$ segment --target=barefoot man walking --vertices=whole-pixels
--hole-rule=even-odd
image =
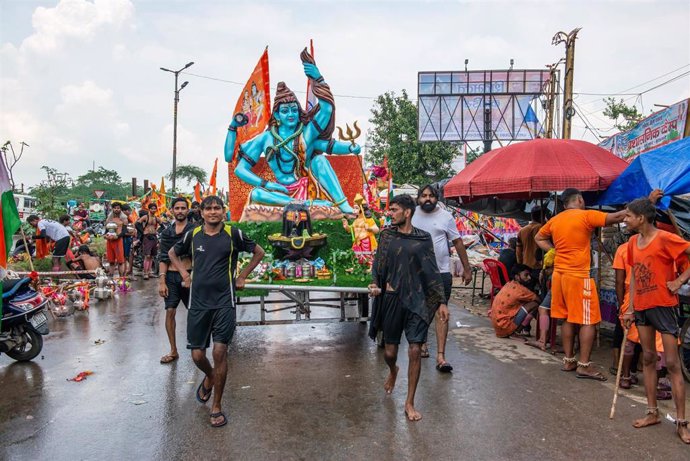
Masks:
[[[405,413],[409,421],[420,421],[423,415],[414,408],[414,398],[421,371],[421,345],[426,342],[429,326],[437,310],[441,321],[447,323],[449,315],[445,300],[442,279],[435,259],[432,239],[430,234],[412,226],[411,221],[415,211],[416,203],[408,194],[391,198],[390,211],[392,226],[382,232],[372,271],[373,282],[368,286],[375,299],[369,335],[374,340],[378,330],[382,330],[385,347],[384,357],[390,371],[384,385],[387,395],[393,392],[399,368],[396,364],[400,340],[403,330],[408,342],[408,389],[405,404]]]
[[[637,231],[639,235],[634,236],[629,240],[627,257],[633,271],[634,277],[633,311],[628,310],[623,317],[626,327],[629,328],[634,320],[638,330],[640,342],[643,350],[643,364],[644,382],[648,405],[645,417],[635,420],[632,426],[639,428],[659,424],[661,420],[657,406],[656,331],[661,334],[667,370],[671,381],[673,398],[676,409],[676,431],[681,440],[690,445],[690,433],[686,416],[685,385],[681,371],[678,350],[679,329],[676,309],[679,302],[677,292],[690,278],[690,268],[687,263],[690,252],[690,243],[677,235],[657,229],[654,225],[656,209],[652,201],[646,198],[641,198],[628,203],[625,223],[631,231]],[[678,276],[681,267],[685,268]]]
[[[264,250],[239,230],[222,221],[225,215],[223,202],[218,196],[208,196],[201,203],[201,213],[204,223],[185,234],[184,238],[169,251],[170,260],[179,272],[185,286],[190,286],[191,298],[187,324],[188,349],[191,349],[194,363],[206,375],[196,390],[196,399],[201,403],[206,403],[213,393],[213,402],[210,415],[210,425],[218,428],[227,424],[227,418],[220,407],[227,375],[228,345],[232,339],[236,325],[235,290],[243,288],[247,277],[263,258]],[[252,259],[235,280],[235,274],[239,252],[253,253]],[[191,258],[194,271],[193,279],[181,258],[184,254]],[[206,350],[213,338],[213,367],[206,356]]]

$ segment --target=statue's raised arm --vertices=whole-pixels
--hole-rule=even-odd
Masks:
[[[335,129],[335,103],[334,98],[329,86],[322,75],[317,66],[314,59],[305,48],[300,54],[300,58],[303,64],[305,74],[310,80],[312,91],[314,95],[317,99],[318,103],[308,114],[310,121],[305,127],[304,134],[306,142],[313,142],[319,139],[329,141]]]

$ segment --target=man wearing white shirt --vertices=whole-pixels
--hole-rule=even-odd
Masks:
[[[419,190],[417,199],[418,207],[412,218],[412,225],[431,234],[433,242],[436,261],[443,280],[446,304],[450,298],[452,287],[452,274],[450,268],[450,244],[454,245],[462,264],[462,278],[466,286],[473,279],[466,251],[452,215],[447,211],[438,206],[439,192],[433,185],[427,185]],[[437,370],[446,373],[452,372],[453,367],[445,360],[445,349],[448,332],[448,320],[444,321],[436,321],[437,351]],[[429,357],[427,345],[425,343],[422,347],[422,357]]]
[[[28,223],[39,231],[34,238],[41,239],[48,239],[55,242],[52,258],[53,264],[52,271],[59,271],[61,267],[61,259],[65,258],[69,249],[70,237],[68,230],[64,226],[57,222],[49,219],[41,219],[36,215],[30,215],[27,219]]]

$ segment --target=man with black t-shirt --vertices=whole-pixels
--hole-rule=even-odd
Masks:
[[[214,398],[210,415],[212,427],[224,426],[228,419],[221,409],[221,401],[227,375],[227,359],[228,345],[232,339],[236,325],[235,289],[242,289],[246,282],[246,278],[262,259],[264,250],[240,231],[223,222],[224,212],[224,202],[217,196],[208,196],[201,202],[201,213],[204,223],[185,234],[184,238],[169,251],[170,260],[179,272],[183,286],[189,286],[191,291],[187,325],[188,349],[192,349],[192,357],[196,365],[206,376],[196,390],[196,400],[205,404],[214,393]],[[252,259],[235,279],[235,274],[239,252],[253,253]],[[193,280],[180,256],[191,257],[194,272]],[[206,356],[206,351],[213,337],[213,367]]]
[[[159,266],[159,293],[164,299],[166,317],[165,324],[171,351],[160,359],[160,364],[167,364],[177,360],[179,356],[176,344],[176,313],[180,300],[187,309],[189,305],[189,288],[182,286],[182,278],[175,266],[170,263],[168,252],[185,236],[187,232],[193,229],[194,225],[188,221],[188,201],[183,197],[176,197],[172,202],[170,207],[175,219],[174,223],[161,232],[160,241]],[[187,270],[191,270],[191,258],[182,256],[181,260]]]

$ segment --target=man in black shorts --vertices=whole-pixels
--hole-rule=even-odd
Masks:
[[[176,197],[172,202],[170,208],[174,216],[175,222],[161,233],[160,242],[159,265],[159,295],[164,298],[166,315],[165,325],[170,345],[170,352],[160,359],[161,364],[171,363],[180,357],[177,350],[175,333],[176,327],[176,311],[181,300],[187,309],[189,305],[189,288],[182,286],[182,277],[174,265],[170,264],[168,253],[184,236],[187,232],[193,229],[194,225],[188,222],[188,204],[186,199],[182,197]],[[187,270],[191,271],[191,258],[182,256],[181,262]]]
[[[412,226],[411,222],[416,206],[415,201],[408,194],[392,198],[390,204],[390,214],[392,226],[381,233],[379,245],[372,268],[372,283],[369,287],[372,296],[376,297],[372,311],[372,318],[369,335],[374,339],[378,330],[382,330],[385,344],[385,361],[391,371],[383,386],[389,395],[394,388],[399,368],[396,364],[400,340],[403,330],[409,344],[408,353],[409,364],[408,375],[408,390],[405,405],[405,413],[409,421],[421,421],[422,415],[414,408],[414,398],[421,371],[421,345],[426,342],[429,326],[437,310],[441,321],[448,322],[449,314],[444,295],[443,283],[435,258],[431,234]]]
[[[227,375],[227,361],[228,345],[232,339],[236,322],[235,289],[242,289],[246,282],[246,278],[259,263],[264,255],[264,250],[236,228],[224,223],[224,203],[218,196],[208,196],[201,202],[201,213],[204,223],[190,231],[169,251],[170,262],[179,270],[183,286],[190,286],[190,302],[187,325],[188,349],[192,349],[192,357],[196,365],[206,376],[195,391],[198,402],[206,403],[213,393],[214,398],[209,421],[213,427],[224,426],[228,421],[221,409],[221,401]],[[239,252],[253,253],[252,259],[234,279]],[[191,258],[194,271],[194,281],[182,260],[180,256],[187,256]],[[213,337],[213,367],[206,356],[206,351]]]

